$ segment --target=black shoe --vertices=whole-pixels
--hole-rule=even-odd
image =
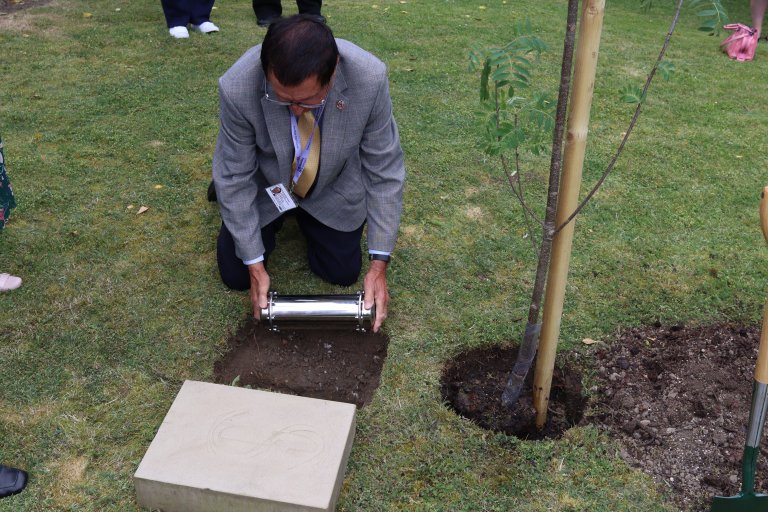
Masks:
[[[306,13],[306,15],[315,20],[315,21],[319,21],[321,23],[325,23],[325,18],[322,14]],[[304,14],[305,14],[305,13],[301,13]]]
[[[10,496],[20,493],[25,487],[27,483],[28,476],[26,472],[21,470],[1,465],[0,466],[0,498],[4,498]]]
[[[217,197],[215,187],[213,182],[211,182],[208,187],[207,192],[207,198],[209,202],[217,202]]]
[[[278,18],[276,17],[271,17],[267,18],[257,18],[257,25],[261,27],[267,27]]]

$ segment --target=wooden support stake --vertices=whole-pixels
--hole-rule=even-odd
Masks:
[[[585,0],[580,25],[575,59],[572,100],[568,117],[563,170],[560,186],[556,219],[556,226],[562,225],[577,207],[585,152],[605,6],[605,0]],[[575,218],[554,237],[546,289],[539,349],[536,361],[534,380],[534,406],[536,410],[536,424],[539,429],[545,426],[565,293],[575,222]]]

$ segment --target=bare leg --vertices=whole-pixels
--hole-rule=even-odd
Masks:
[[[758,38],[760,35],[764,17],[766,12],[768,9],[768,0],[751,0],[750,4],[751,6],[752,25],[757,31]]]

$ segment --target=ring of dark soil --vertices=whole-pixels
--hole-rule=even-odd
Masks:
[[[629,464],[652,476],[676,507],[688,511],[708,511],[713,496],[732,496],[740,493],[741,461],[751,400],[754,369],[760,334],[759,327],[726,324],[695,328],[653,326],[626,330],[609,344],[594,350],[590,358],[581,357],[579,353],[563,354],[571,361],[555,372],[548,414],[548,426],[539,436],[554,437],[574,424],[595,425],[618,443],[622,458]],[[492,348],[462,354],[446,364],[442,381],[443,396],[457,412],[486,428],[530,439],[537,436],[531,430],[535,412],[530,403],[531,375],[513,415],[502,408],[500,398],[509,371],[515,360],[515,350]],[[590,394],[589,415],[581,418],[578,413],[585,405],[576,385],[587,372],[595,375]],[[768,450],[763,443],[758,459],[756,483],[757,492],[763,492],[768,482]]]
[[[387,354],[388,338],[380,333],[359,333],[352,330],[301,330],[273,333],[252,320],[247,320],[228,342],[228,351],[214,366],[214,378],[218,383],[239,385],[308,397],[351,403],[361,407],[369,404],[379,383],[382,367]]]
[[[484,428],[509,434],[522,439],[558,438],[567,430],[581,421],[587,400],[582,394],[581,374],[568,365],[563,368],[556,368],[553,375],[548,412],[548,420],[543,431],[535,427],[535,411],[532,400],[533,372],[529,372],[517,403],[511,412],[502,405],[501,398],[509,372],[517,357],[517,347],[488,347],[469,351],[458,355],[446,364],[441,379],[441,396],[460,415],[472,420]]]

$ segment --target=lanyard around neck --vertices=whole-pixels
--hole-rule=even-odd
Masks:
[[[291,130],[295,154],[296,166],[293,178],[293,184],[298,183],[299,179],[302,174],[308,158],[314,135],[324,111],[324,106],[319,108],[318,114],[314,119],[314,124],[303,150],[301,146],[301,139],[298,126],[298,118],[291,113]]]

